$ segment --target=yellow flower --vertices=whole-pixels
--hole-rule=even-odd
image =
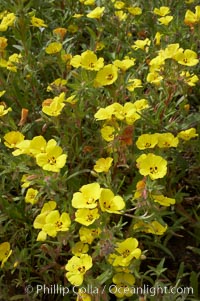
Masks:
[[[182,53],[183,49],[181,48],[179,48],[179,43],[175,43],[173,44],[169,44],[164,50],[160,50],[159,53],[159,55],[160,59],[162,65],[164,63],[163,59],[164,60],[170,58],[174,58],[179,52]],[[163,63],[162,62],[163,60]]]
[[[194,74],[191,74],[187,71],[182,71],[180,74],[181,77],[183,77],[184,82],[188,84],[190,86],[195,86],[196,84],[199,80],[198,76]]]
[[[99,87],[103,86],[110,85],[116,81],[118,77],[118,68],[115,66],[111,64],[109,64],[105,66],[100,70],[98,71],[96,77],[94,81],[94,85],[95,87]]]
[[[100,216],[98,212],[98,210],[96,207],[95,209],[81,208],[76,211],[75,216],[76,216],[75,221],[83,225],[88,226],[94,223],[94,221],[98,219]]]
[[[105,9],[105,7],[97,7],[85,16],[89,17],[88,18],[100,19],[102,16]]]
[[[130,47],[133,48],[135,50],[141,49],[142,50],[146,50],[144,51],[148,52],[149,46],[151,43],[151,41],[147,38],[144,40],[137,40],[133,43],[135,44]]]
[[[194,138],[198,136],[197,132],[196,134],[196,130],[195,128],[191,128],[186,130],[185,130],[178,133],[177,137],[187,141],[191,139],[192,138]]]
[[[30,140],[24,140],[20,142],[16,145],[16,147],[17,149],[12,152],[13,156],[18,156],[22,154],[26,154],[32,156],[32,153],[30,151]]]
[[[75,95],[71,95],[71,96],[65,99],[65,102],[69,103],[73,105],[77,103],[76,102],[79,100],[75,97],[78,97]]]
[[[7,13],[3,18],[1,21],[0,26],[0,31],[6,31],[8,28],[9,27],[13,25],[16,19],[16,17],[14,13]]]
[[[24,140],[24,135],[22,134],[18,131],[11,131],[4,135],[4,140],[5,140],[4,144],[9,148],[13,148],[17,147],[17,144]]]
[[[43,104],[42,111],[46,114],[50,116],[52,116],[56,117],[60,115],[65,105],[63,102],[65,101],[65,93],[63,92],[58,96],[54,97],[52,101],[50,101],[50,105],[48,102],[46,106],[46,103]]]
[[[52,82],[52,83],[48,85],[47,90],[48,92],[56,90],[60,90],[64,88],[67,83],[67,80],[61,78],[57,78],[57,79]]]
[[[62,43],[58,42],[54,42],[50,43],[45,49],[45,52],[48,54],[55,54],[61,51],[62,47]]]
[[[138,230],[146,233],[150,233],[156,235],[163,235],[166,231],[168,227],[166,223],[165,226],[161,225],[158,221],[153,221],[149,223],[148,223],[141,221],[137,222],[139,223],[134,224],[133,228],[134,230]]]
[[[37,198],[38,194],[39,191],[37,189],[29,188],[26,193],[25,200],[26,203],[31,203],[33,205],[37,203],[38,201],[38,196]]]
[[[133,125],[135,121],[141,118],[139,114],[137,113],[144,109],[148,107],[148,105],[147,100],[143,99],[139,100],[137,100],[137,101],[133,103],[129,102],[125,103],[123,108],[120,104],[115,103],[109,107],[113,106],[112,116],[116,116],[116,118],[120,120],[124,120],[125,118],[125,122],[129,125]],[[105,137],[104,139],[106,140]]]
[[[149,69],[150,73],[153,73],[158,74],[157,76],[158,78],[159,72],[160,71],[164,70],[163,69],[163,67],[165,63],[165,59],[164,55],[161,55],[161,54],[157,56],[151,60],[150,60],[149,64],[150,68]]]
[[[109,157],[105,158],[101,158],[96,161],[96,163],[93,168],[97,173],[106,172],[106,174],[109,170],[112,164],[113,160],[113,158]]]
[[[194,14],[191,10],[187,10],[185,15],[185,19],[184,20],[185,24],[191,26],[191,24],[194,25],[192,24],[196,24],[200,22],[200,6],[196,6],[195,8],[195,12]]]
[[[46,232],[49,236],[54,237],[58,234],[56,233],[61,231],[64,232],[69,230],[69,227],[71,223],[71,221],[68,213],[65,212],[60,215],[59,211],[58,210],[55,210],[51,211],[47,214],[45,219],[45,223],[42,229],[45,233]]]
[[[110,107],[111,109],[111,106],[109,106],[105,108],[100,108],[95,114],[94,116],[97,121],[104,120],[110,120],[112,117],[114,110],[114,109],[113,107],[111,111]]]
[[[29,175],[28,174],[24,174],[21,179],[22,184],[21,185],[22,188],[28,188],[30,185],[31,184],[29,180],[28,181]]]
[[[33,174],[32,175],[30,174],[24,174],[21,179],[22,184],[21,185],[22,188],[27,188],[31,185],[31,181],[37,178],[37,176]]]
[[[0,53],[4,51],[4,50],[7,46],[7,38],[4,37],[0,37]]]
[[[134,124],[135,121],[141,118],[139,114],[138,115],[137,110],[134,103],[128,102],[124,104],[124,114],[125,120],[128,125],[130,125]]]
[[[88,50],[84,52],[80,55],[73,56],[70,62],[70,66],[71,65],[76,68],[81,67],[87,70],[92,70],[97,71],[104,67],[104,59],[102,58],[97,59],[97,58],[96,54],[92,51],[90,50]]]
[[[56,100],[61,103],[65,102],[65,92],[60,93],[58,96],[57,96],[53,98],[53,101]]]
[[[0,19],[4,19],[2,18],[9,12],[6,10],[2,11],[0,13]]]
[[[118,211],[120,211],[125,207],[125,203],[122,197],[118,195],[115,196],[113,192],[109,189],[104,189],[104,187],[101,191],[100,199],[99,200],[100,207],[102,212],[106,212],[105,211],[109,213],[121,214],[122,213]]]
[[[145,109],[149,107],[148,102],[146,99],[141,99],[136,101],[133,103],[133,104],[136,110],[136,111],[140,112],[140,111]]]
[[[152,197],[154,201],[155,202],[156,202],[163,206],[167,206],[165,207],[175,204],[175,199],[166,197],[162,195],[152,195]]]
[[[138,164],[140,174],[141,174],[145,176],[149,175],[152,180],[159,179],[157,178],[162,178],[166,175],[167,171],[167,161],[160,156],[155,155],[152,153],[148,153],[150,154],[142,154],[136,161]]]
[[[1,92],[0,90],[0,97],[2,97],[6,92],[6,90],[2,90]]]
[[[97,205],[96,201],[99,199],[100,195],[100,185],[97,183],[93,183],[85,185],[84,185],[80,188],[80,192],[77,192],[73,194],[72,202],[72,206],[75,208],[89,208],[91,209],[97,207]]]
[[[124,118],[123,115],[121,115],[123,117],[119,118],[120,112],[122,112],[121,114],[123,114],[123,110],[123,106],[118,103],[113,103],[113,104],[108,106],[105,108],[100,108],[96,113],[94,116],[98,121],[101,120],[111,120],[115,117],[116,117],[121,120]]]
[[[114,65],[123,71],[123,72],[127,70],[131,67],[135,65],[135,59],[126,59],[122,60],[115,60],[113,63]]]
[[[6,109],[4,105],[0,105],[0,117],[5,115],[10,111],[12,111],[12,107],[11,109],[10,107]]]
[[[87,254],[81,254],[81,256],[80,257],[74,256],[71,258],[65,266],[65,268],[67,271],[66,276],[68,280],[72,285],[79,286],[83,283],[85,273],[92,267],[92,257]]]
[[[138,259],[141,255],[141,251],[138,247],[138,243],[137,239],[131,237],[126,239],[123,242],[117,243],[117,248],[115,248],[117,254],[113,253],[111,253],[109,257],[109,261],[114,267],[117,266],[128,266],[131,262],[133,258],[134,258]]]
[[[139,136],[138,140],[136,141],[136,145],[138,149],[143,150],[149,148],[153,148],[157,145],[158,141],[158,134],[141,134],[143,135]]]
[[[113,141],[115,136],[115,128],[111,126],[104,126],[101,130],[101,134],[104,140],[108,142]]]
[[[75,244],[71,249],[73,255],[77,256],[81,256],[81,254],[87,253],[89,249],[89,248],[88,244],[85,244],[81,241],[80,241],[76,243]]]
[[[23,154],[27,154],[31,156],[35,156],[38,154],[47,152],[46,151],[46,147],[47,143],[43,136],[36,136],[31,140],[24,140],[17,144],[17,150],[11,153],[15,156],[17,156]]]
[[[128,83],[126,87],[130,92],[132,92],[137,88],[138,88],[142,87],[142,83],[140,79],[130,79],[129,78]]]
[[[163,79],[163,76],[159,75],[159,73],[155,72],[150,72],[149,74],[148,72],[147,78],[147,82],[157,85],[161,85],[160,84]]]
[[[95,240],[94,239],[98,238],[101,232],[101,229],[99,228],[89,228],[81,226],[81,229],[80,227],[79,232],[80,240],[84,243],[93,244],[91,243]]]
[[[81,67],[81,55],[76,55],[72,57],[70,61],[70,65],[74,67],[75,68]]]
[[[168,227],[167,224],[165,226],[161,225],[158,221],[152,221],[149,226],[147,232],[147,233],[151,233],[157,235],[163,235],[166,231]]]
[[[129,13],[134,16],[139,15],[143,14],[142,13],[142,9],[139,7],[129,7],[127,8]]]
[[[69,67],[69,63],[72,57],[72,55],[68,53],[66,53],[62,51],[61,54],[61,58],[63,62],[67,63],[66,66],[68,69]]]
[[[158,8],[155,8],[153,12],[158,15],[162,17],[163,17],[170,13],[170,8],[165,6],[161,6],[158,10]]]
[[[122,105],[116,102],[112,104],[106,108],[108,112],[109,110],[111,115],[112,112],[111,119],[114,117],[119,120],[123,120],[124,118],[124,109]]]
[[[165,63],[165,59],[164,55],[159,54],[159,55],[155,57],[151,60],[150,59],[149,65],[149,69],[150,73],[154,73],[159,75],[160,73],[158,72],[163,71]],[[163,52],[164,54],[164,51]]]
[[[178,143],[179,143],[179,139],[176,137],[171,133],[163,133],[161,134],[157,134],[158,140],[158,147],[162,148],[177,147]]]
[[[54,116],[55,117],[60,115],[65,105],[64,103],[61,103],[57,100],[53,100],[55,101],[52,101],[50,105],[46,105],[42,107],[42,111],[46,114],[50,116]]]
[[[167,26],[173,19],[173,16],[166,16],[164,17],[158,18],[159,22],[163,25]]]
[[[181,52],[179,51],[174,57],[174,58],[179,64],[189,66],[193,66],[197,64],[198,64],[199,60],[197,57],[197,53],[189,49],[183,50],[183,48]]]
[[[121,10],[117,11],[115,11],[115,16],[121,21],[123,21],[127,19],[127,14],[125,13]]]
[[[42,136],[35,136],[31,141],[30,139],[30,143],[28,149],[29,147],[29,152],[34,156],[36,156],[38,154],[47,152],[46,151],[46,147],[47,143],[44,137]]]
[[[41,230],[38,234],[36,241],[45,241],[47,238],[47,233],[45,231]]]
[[[115,271],[118,273],[122,273],[120,272],[127,273],[131,273],[132,272],[130,267],[126,266],[126,267],[121,266],[117,266],[116,268],[115,266]]]
[[[45,153],[40,153],[36,155],[36,160],[37,164],[43,168],[45,170],[55,172],[59,172],[62,167],[64,167],[65,163],[66,163],[67,155],[61,153],[63,152],[61,147],[56,145],[56,141],[53,139],[52,139],[48,141],[46,148]]]
[[[112,280],[116,285],[115,287],[111,288],[112,293],[118,298],[129,297],[130,297],[133,295],[133,291],[132,289],[135,282],[135,278],[132,274],[124,272],[121,272],[114,275]]]
[[[126,4],[122,1],[117,1],[114,3],[114,7],[117,9],[122,9],[125,5]]]
[[[10,55],[6,66],[6,68],[9,70],[13,72],[17,72],[17,66],[18,66],[20,62],[22,57],[21,54],[14,53],[13,55],[12,53],[11,57]]]
[[[55,201],[50,201],[46,203],[45,203],[42,208],[41,213],[38,215],[37,216],[34,221],[33,226],[36,229],[42,229],[44,226],[46,222],[46,217],[48,214],[49,213],[55,209],[57,205]],[[37,240],[38,241],[45,241],[47,236],[47,233],[45,231],[41,230],[38,235]]]
[[[159,32],[157,32],[154,39],[155,41],[155,45],[160,45],[160,42],[162,34]]]
[[[41,18],[37,18],[34,16],[31,17],[31,22],[32,26],[37,27],[47,27],[47,26],[44,21],[45,20],[39,19]]]
[[[43,206],[41,210],[41,214],[45,213],[46,214],[47,214],[52,211],[56,208],[57,204],[55,201],[50,201],[46,203],[43,205]]]
[[[10,243],[8,242],[4,242],[0,244],[0,255],[1,267],[2,269],[5,263],[8,259],[12,253],[12,250],[10,248]]]
[[[85,5],[94,5],[95,4],[95,0],[79,0],[79,2],[84,4]]]
[[[87,294],[85,291],[84,292],[82,288],[78,290],[76,301],[92,301],[91,295]]]

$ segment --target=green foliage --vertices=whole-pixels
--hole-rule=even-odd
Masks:
[[[199,144],[200,124],[199,104],[200,8],[196,0],[174,1],[125,1],[89,0],[84,1],[60,0],[43,1],[1,0],[0,9],[0,189],[0,300],[74,300],[78,301],[137,300],[180,300],[199,300],[200,258],[199,178],[200,160]]]

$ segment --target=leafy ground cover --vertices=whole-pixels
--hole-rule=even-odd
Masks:
[[[0,4],[0,153],[0,300],[74,300],[78,301],[141,300],[199,300],[200,262],[199,172],[200,168],[199,135],[199,105],[200,7],[197,0],[130,1],[100,0],[29,0],[2,0]]]

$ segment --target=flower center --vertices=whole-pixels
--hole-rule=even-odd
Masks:
[[[158,167],[156,166],[152,167],[150,167],[150,173],[153,174],[158,173]]]
[[[90,68],[94,68],[95,66],[95,65],[92,61],[89,65]]]
[[[113,78],[113,74],[108,74],[106,77],[107,80],[112,80]]]
[[[94,198],[90,197],[86,202],[86,204],[92,204],[94,202]]]
[[[103,204],[105,208],[110,209],[111,207],[109,203],[107,202],[109,201],[104,201]]]
[[[36,198],[35,197],[35,193],[33,192],[29,194],[29,198],[32,199]]]
[[[78,269],[79,272],[81,273],[85,273],[85,266],[80,266]]]
[[[57,221],[56,223],[56,227],[60,229],[62,228],[63,223],[61,221]]]
[[[130,250],[126,249],[122,254],[122,255],[124,258],[129,256],[130,252]]]
[[[6,257],[7,257],[9,253],[8,249],[7,252],[6,250],[4,254],[5,256]]]
[[[87,221],[92,221],[93,219],[93,215],[92,214],[88,214],[87,219]]]
[[[56,158],[54,157],[52,157],[48,159],[48,163],[51,165],[55,165],[56,163]]]

